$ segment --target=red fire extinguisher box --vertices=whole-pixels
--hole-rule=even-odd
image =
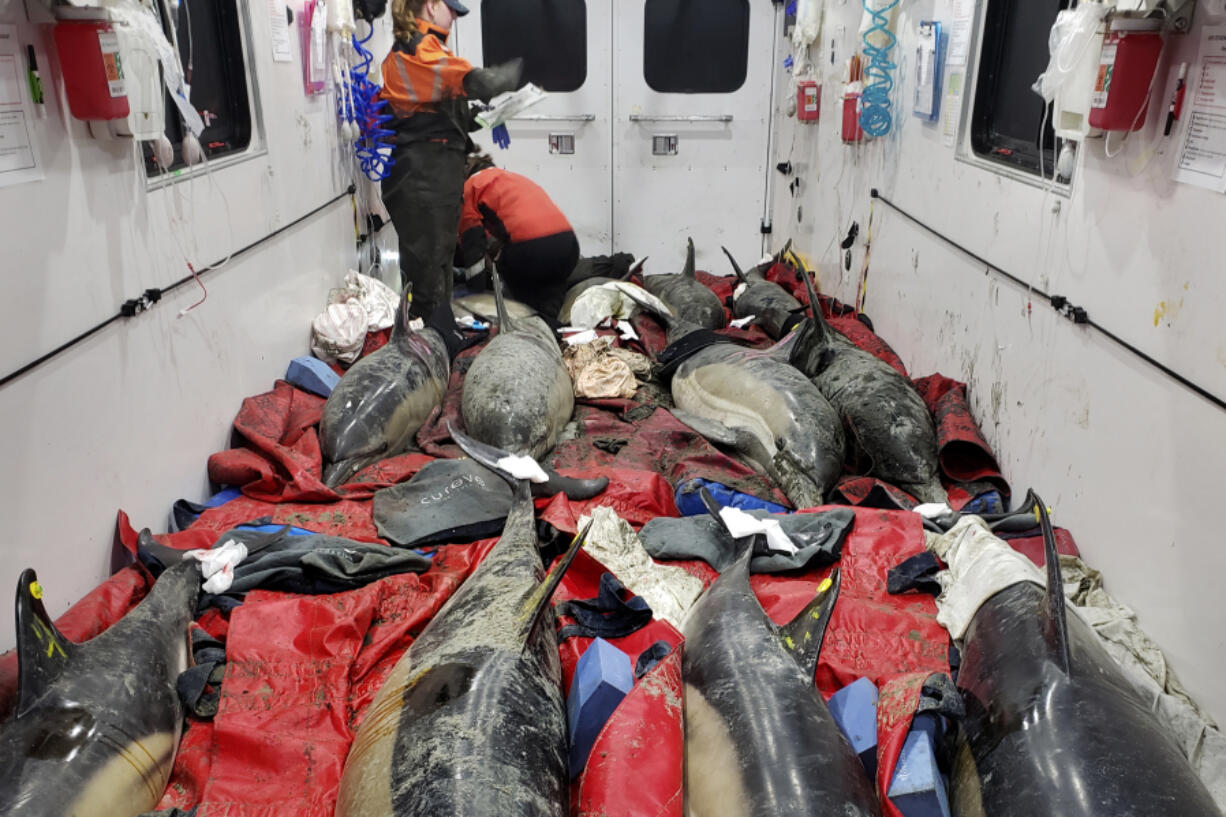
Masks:
[[[70,111],[75,118],[83,120],[108,120],[124,118],[129,114],[122,59],[117,36],[109,22],[102,20],[60,20],[54,27],[54,36]]]
[[[1088,119],[1090,126],[1107,131],[1133,131],[1141,129],[1146,119],[1151,85],[1163,47],[1159,23],[1148,20],[1117,19],[1113,21],[1104,41]]]
[[[821,86],[814,80],[802,80],[797,83],[797,120],[804,122],[818,122],[820,115],[820,108]]]

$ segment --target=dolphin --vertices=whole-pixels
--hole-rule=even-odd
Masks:
[[[1223,817],[1170,731],[1126,678],[1094,632],[1078,615],[1067,615],[1055,538],[1045,504],[1034,498],[1045,544],[1047,587],[1025,580],[1009,585],[988,598],[974,614],[964,636],[957,684],[967,707],[962,737],[951,777],[951,804],[955,817],[1058,815],[1062,817]]]
[[[585,539],[586,530],[576,537],[562,559],[546,574],[539,555],[533,504],[527,481],[512,478],[498,463],[509,455],[452,430],[452,437],[475,460],[497,472],[514,486],[515,499],[499,541],[460,588],[452,595],[400,659],[372,702],[344,765],[336,817],[489,817],[494,814],[521,817],[565,817],[568,811],[567,730],[551,596]]]
[[[163,795],[177,750],[184,714],[176,689],[177,678],[189,665],[189,629],[202,579],[197,562],[181,562],[162,573],[145,599],[112,627],[80,645],[67,640],[54,626],[41,600],[43,591],[33,570],[26,569],[19,579],[16,603],[19,674],[18,701],[14,717],[0,726],[0,814],[10,817],[131,817],[152,809]]]
[[[480,292],[459,297],[452,300],[452,308],[456,317],[470,316],[485,322],[493,322],[496,318],[496,304],[494,294],[487,292]],[[538,314],[536,310],[520,301],[505,298],[506,310],[512,319],[526,319]]]
[[[581,294],[592,288],[616,281],[626,281],[636,273],[640,272],[648,257],[644,256],[633,264],[625,274],[619,278],[612,278],[607,276],[593,275],[573,283],[566,291],[558,315],[558,320],[565,325],[571,321],[571,311],[574,304]]]
[[[842,423],[831,405],[814,384],[786,360],[792,337],[768,349],[752,349],[720,341],[703,346],[679,363],[670,382],[675,417],[711,441],[731,449],[769,475],[796,508],[818,506],[842,474],[845,441]],[[672,345],[703,332],[701,328],[656,309],[627,287],[623,291],[664,324]]]
[[[726,247],[721,247],[728,258],[741,284],[734,293],[733,313],[738,319],[756,315],[756,321],[771,338],[778,339],[786,334],[803,317],[797,314],[802,305],[781,286],[764,278],[756,267],[747,273],[742,271],[735,259]],[[777,260],[786,254],[792,244],[790,240],[775,258]]]
[[[838,570],[822,583],[815,598],[787,625],[779,629],[763,610],[748,581],[753,538],[741,540],[742,553],[734,565],[723,572],[698,600],[686,619],[682,666],[684,690],[686,814],[690,817],[825,817],[880,817],[880,807],[862,763],[842,733],[814,684],[820,649],[838,591]],[[718,507],[704,488],[700,492],[709,512],[721,522]]]
[[[319,426],[319,438],[325,465],[323,477],[326,485],[333,487],[343,484],[363,468],[379,460],[402,453],[412,445],[417,432],[442,400],[449,378],[449,356],[442,336],[433,328],[412,328],[407,303],[412,299],[407,286],[399,303],[390,339],[384,346],[354,363],[341,379],[325,402]]]
[[[726,314],[722,303],[715,293],[698,281],[695,276],[694,245],[692,239],[687,239],[687,252],[685,266],[681,274],[643,275],[643,285],[646,290],[666,303],[674,314],[691,323],[707,329],[718,329],[726,326]]]
[[[811,318],[802,322],[788,344],[791,363],[814,382],[842,419],[851,452],[847,461],[856,464],[855,471],[896,485],[925,503],[945,503],[948,495],[939,480],[936,431],[929,410],[911,382],[890,365],[858,347],[824,320],[808,269],[799,271],[809,293]]]
[[[493,277],[499,331],[474,360],[464,380],[461,401],[461,409],[467,431],[480,441],[511,452],[539,459],[555,447],[563,427],[570,419],[574,405],[573,385],[553,333],[539,317],[512,319],[507,312],[500,275],[494,270]]]

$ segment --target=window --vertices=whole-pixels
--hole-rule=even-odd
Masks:
[[[586,80],[587,57],[586,0],[485,0],[481,7],[483,65],[492,66],[520,56],[524,59],[524,79],[549,92],[561,93],[577,91]]]
[[[983,29],[971,128],[971,145],[976,155],[1026,172],[1051,176],[1054,163],[1055,141],[1049,108],[1031,86],[1048,65],[1048,35],[1059,11],[1068,7],[1070,0],[988,0]],[[1043,126],[1046,107],[1047,123]]]
[[[252,127],[238,0],[165,0],[160,6],[163,26],[173,43],[176,39],[186,79],[190,87],[190,102],[200,114],[206,126],[199,140],[209,160],[246,150],[251,141]],[[181,145],[185,129],[174,103],[168,93],[165,100],[166,134],[174,148],[174,161],[170,170],[184,167],[181,155]],[[147,175],[158,176],[163,172],[154,161],[151,144],[145,141],[143,148]],[[174,16],[173,32],[167,18],[168,13]]]
[[[645,7],[644,76],[649,88],[662,93],[732,93],[744,84],[747,74],[750,11],[749,0],[647,0]]]

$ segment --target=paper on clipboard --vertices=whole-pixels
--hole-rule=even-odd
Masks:
[[[1204,187],[1221,193],[1226,191],[1226,25],[1203,28],[1199,63],[1194,81],[1187,98],[1186,123],[1182,132],[1179,154],[1174,173],[1175,181]]]
[[[44,176],[34,125],[33,105],[27,80],[28,72],[24,51],[17,37],[16,27],[12,25],[0,25],[0,187],[41,180]]]

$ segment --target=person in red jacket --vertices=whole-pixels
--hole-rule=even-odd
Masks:
[[[471,267],[488,254],[495,258],[497,268],[512,296],[552,319],[558,314],[566,289],[567,278],[576,266],[580,250],[577,238],[568,220],[544,190],[525,176],[496,167],[488,155],[474,152],[468,159],[456,257],[457,267]]]
[[[437,308],[450,305],[453,280],[451,262],[462,200],[466,155],[473,145],[467,134],[476,127],[469,100],[489,101],[493,96],[520,87],[523,60],[514,60],[492,68],[477,68],[448,51],[446,43],[453,22],[469,10],[458,0],[393,0],[392,13],[395,42],[381,68],[384,85],[381,94],[396,117],[390,124],[395,133],[390,173],[382,183],[383,202],[399,235],[402,276],[413,285],[411,314],[429,319]]]

